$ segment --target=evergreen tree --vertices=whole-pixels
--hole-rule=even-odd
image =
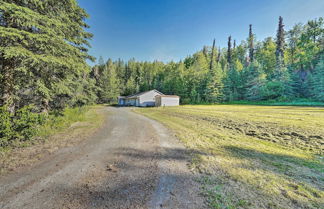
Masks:
[[[219,102],[223,101],[223,92],[224,88],[223,79],[223,72],[219,64],[215,64],[212,69],[211,68],[209,72],[207,75],[207,81],[205,95],[206,101],[209,102],[213,103],[215,102]]]
[[[134,77],[131,77],[127,80],[126,84],[123,94],[124,95],[129,95],[137,93],[138,91],[136,87],[136,85]]]
[[[285,33],[284,28],[283,19],[280,15],[279,20],[278,28],[277,32],[276,47],[276,60],[277,68],[278,70],[284,67],[284,59],[285,41]]]
[[[217,63],[219,63],[221,58],[221,49],[219,47],[218,52],[217,59]]]
[[[228,41],[227,56],[227,60],[229,67],[231,66],[232,62],[232,47],[231,38],[232,40],[231,36],[228,37]]]
[[[319,62],[315,67],[313,75],[309,78],[310,80],[309,85],[310,83],[310,92],[313,99],[324,102],[324,55],[322,55]]]
[[[120,92],[119,85],[119,81],[117,77],[116,71],[116,67],[112,61],[113,60],[109,59],[99,80],[99,85],[100,89],[99,94],[99,99],[100,103],[111,103],[116,102]]]
[[[78,6],[76,0],[56,1],[43,1],[39,0],[29,1],[19,1],[3,0],[0,5],[0,33],[1,37],[0,48],[1,72],[2,76],[1,87],[1,105],[7,105],[10,111],[14,112],[16,108],[29,104],[37,104],[42,111],[48,111],[50,108],[50,104],[65,102],[59,98],[65,98],[65,96],[60,97],[60,92],[67,92],[63,89],[71,88],[71,81],[79,80],[71,77],[82,77],[84,72],[88,70],[86,59],[91,57],[87,53],[85,46],[89,46],[88,39],[93,36],[83,30],[88,27],[84,21],[88,16],[85,11]],[[20,96],[22,93],[17,89],[24,89],[30,93],[27,101]],[[54,102],[54,97],[59,99]],[[62,87],[62,91],[56,89]]]
[[[227,72],[224,79],[224,91],[225,99],[228,101],[235,101],[240,99],[239,87],[241,86],[241,82],[240,75],[236,68],[232,67]]]
[[[248,40],[249,52],[249,61],[252,62],[254,61],[254,35],[252,31],[252,24],[250,24],[249,27],[249,36]]]
[[[244,80],[245,99],[252,101],[256,101],[264,99],[263,98],[263,94],[262,90],[267,80],[266,79],[266,75],[263,71],[259,64],[255,61],[254,62],[250,64],[247,68],[244,69],[244,72],[245,76],[243,82]]]
[[[255,58],[262,67],[264,72],[267,74],[267,78],[270,79],[271,79],[274,77],[274,73],[276,69],[276,44],[272,38],[270,37],[269,37],[265,39],[255,54]]]
[[[296,24],[292,29],[288,31],[288,46],[289,64],[295,67],[294,65],[297,59],[297,56],[296,56],[299,49],[298,50],[299,46],[298,45],[302,34],[303,28],[301,24]]]
[[[214,38],[213,42],[211,55],[210,66],[210,70],[214,69],[213,68],[214,63],[215,49],[215,40]]]

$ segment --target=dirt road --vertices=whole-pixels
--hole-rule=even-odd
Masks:
[[[108,107],[105,111],[107,119],[103,127],[92,137],[75,146],[62,149],[54,155],[35,166],[16,173],[0,178],[0,208],[31,208],[35,209],[66,208],[197,208],[202,208],[203,202],[199,194],[199,187],[194,180],[195,176],[187,169],[188,154],[184,147],[178,142],[166,128],[154,121],[132,112],[129,108],[118,108]]]

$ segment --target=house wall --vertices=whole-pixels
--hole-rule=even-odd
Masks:
[[[118,101],[118,105],[122,105],[120,106],[125,105],[125,99],[123,98],[119,98]]]
[[[178,97],[159,97],[161,98],[161,102],[160,102],[159,106],[179,106],[179,104],[180,98]]]
[[[161,106],[161,97],[157,96],[158,97],[155,97],[156,102],[155,100],[155,106],[157,107]]]
[[[154,91],[150,91],[144,94],[139,96],[139,102],[138,106],[144,107],[149,106],[155,106],[155,96],[160,95],[158,92]]]
[[[126,99],[125,101],[125,105],[128,106],[136,106],[136,99]]]

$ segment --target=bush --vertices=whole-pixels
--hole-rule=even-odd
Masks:
[[[31,106],[25,106],[17,111],[13,120],[13,124],[15,133],[14,139],[18,139],[21,141],[25,141],[30,139],[37,134],[37,130],[38,126],[44,123],[45,119],[45,118],[44,114],[38,114],[33,112],[33,107]]]
[[[12,137],[14,133],[12,123],[12,118],[11,114],[7,111],[7,107],[5,106],[1,107],[0,108],[0,147],[2,147],[7,146]]]
[[[285,87],[283,83],[278,81],[269,81],[271,82],[267,82],[265,86],[262,87],[261,91],[262,97],[266,100],[278,99],[278,98],[283,96],[284,95]]]
[[[14,142],[25,141],[32,139],[32,137],[36,135],[38,127],[45,122],[46,116],[42,114],[38,114],[33,112],[33,106],[26,106],[20,109],[14,114],[8,112],[7,107],[0,107],[0,147],[6,147]]]

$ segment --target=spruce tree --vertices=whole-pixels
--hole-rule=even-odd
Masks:
[[[99,94],[99,102],[102,103],[111,103],[116,102],[117,98],[118,97],[120,92],[119,85],[120,85],[119,80],[116,73],[116,67],[114,63],[113,63],[111,59],[109,59],[107,63],[104,67],[104,69],[98,83],[99,83],[99,89],[100,87]]]
[[[221,50],[219,46],[218,50],[217,59],[217,63],[219,63],[221,59]]]
[[[63,98],[72,86],[70,81],[77,81],[71,77],[82,77],[89,69],[86,63],[86,59],[91,58],[87,53],[88,40],[93,36],[85,31],[86,25],[85,20],[88,16],[84,10],[79,7],[76,0],[54,1],[44,1],[40,0],[28,1],[22,1],[2,0],[0,6],[0,31],[1,37],[0,48],[1,72],[2,76],[1,87],[1,105],[7,105],[10,111],[14,112],[16,108],[28,104],[36,104],[43,111],[48,111],[50,105],[56,102],[64,104],[64,102],[59,95]],[[23,100],[21,95],[28,91],[29,100]],[[18,89],[25,89],[24,93]],[[60,98],[54,101],[53,97]],[[66,96],[71,97],[73,93]]]
[[[213,42],[211,55],[210,66],[210,70],[214,69],[213,68],[214,63],[215,49],[215,40],[214,38]]]
[[[227,56],[227,60],[229,67],[231,67],[232,61],[232,43],[231,41],[232,37],[230,36],[228,37],[228,41]]]
[[[249,36],[248,40],[249,56],[249,61],[252,63],[254,60],[254,35],[252,31],[252,24],[250,24],[249,27]]]
[[[223,99],[223,92],[224,88],[223,81],[223,72],[219,63],[215,65],[214,64],[212,70],[211,68],[207,75],[207,81],[205,93],[205,97],[207,102],[211,102],[212,103],[217,102],[221,102]]]
[[[285,33],[284,28],[283,19],[280,15],[279,20],[279,22],[278,27],[276,39],[276,57],[277,69],[279,69],[283,68],[285,63],[284,64],[284,59],[285,41]]]
[[[245,99],[252,101],[255,101],[263,99],[262,90],[266,82],[266,75],[263,71],[259,64],[255,61],[254,62],[250,64],[247,68],[245,68],[243,73],[245,74],[244,79],[244,81]]]
[[[309,82],[311,91],[311,97],[318,101],[324,102],[324,53],[320,58],[320,60],[318,64],[316,65],[313,75],[308,79],[311,79],[311,82]]]

